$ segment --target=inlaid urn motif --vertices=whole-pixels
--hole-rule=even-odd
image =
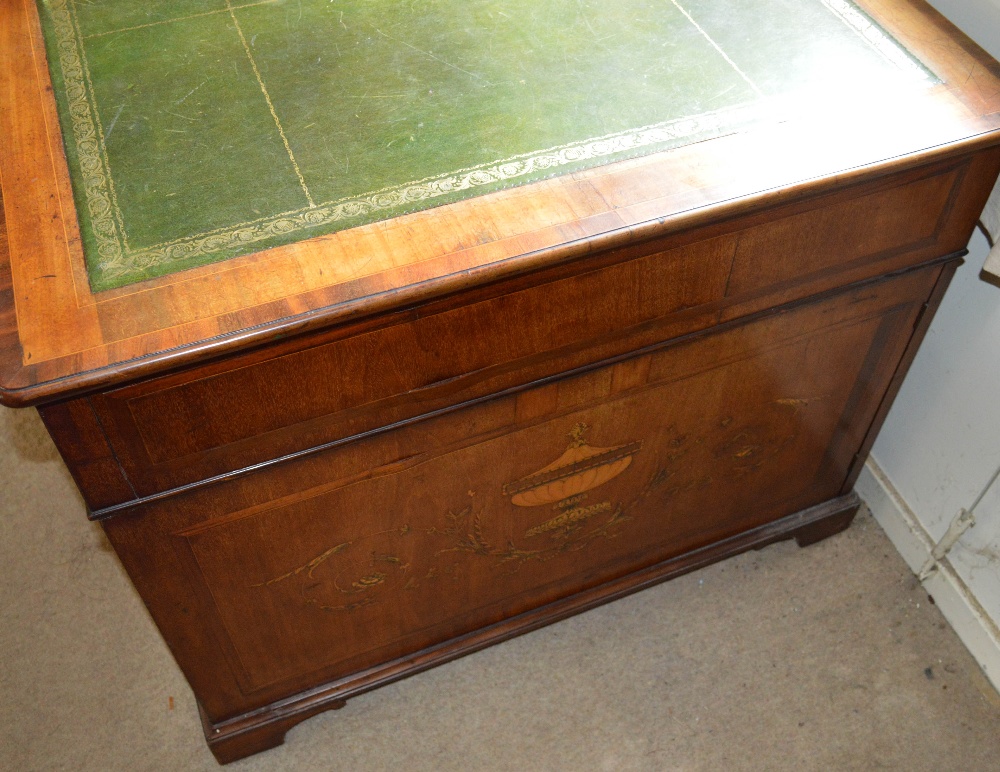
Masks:
[[[624,472],[631,463],[633,455],[641,449],[643,443],[635,442],[612,448],[592,447],[586,441],[583,436],[589,427],[581,423],[576,426],[571,433],[572,442],[565,452],[555,461],[542,469],[517,481],[504,486],[504,492],[516,506],[529,507],[557,504],[573,498],[604,484]]]

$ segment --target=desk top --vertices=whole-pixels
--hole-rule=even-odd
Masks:
[[[40,7],[91,286],[98,291],[522,184],[722,135],[772,116],[774,99],[800,91],[884,93],[933,82],[933,77],[849,0],[681,0],[435,0],[388,2],[309,0],[197,0],[144,3],[45,0]]]
[[[0,176],[5,222],[0,224],[0,398],[6,404],[33,404],[159,372],[296,333],[410,307],[470,286],[581,258],[593,251],[666,234],[836,187],[854,178],[1000,143],[1000,69],[921,0],[663,0],[569,0],[540,4],[514,0],[438,1],[379,4],[301,0],[148,2],[43,0],[0,0]]]

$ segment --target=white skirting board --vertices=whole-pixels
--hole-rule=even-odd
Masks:
[[[924,583],[925,588],[996,689],[1000,692],[1000,631],[995,621],[990,619],[970,589],[945,556],[938,568]],[[934,541],[874,460],[869,458],[854,488],[871,510],[873,515],[914,573],[918,573],[931,555]]]

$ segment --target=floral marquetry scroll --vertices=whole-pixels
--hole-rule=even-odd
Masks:
[[[306,605],[324,612],[349,611],[375,602],[384,591],[412,591],[427,583],[463,574],[456,552],[492,559],[496,565],[513,564],[514,570],[525,561],[548,560],[569,551],[582,549],[597,539],[614,538],[625,523],[632,518],[631,511],[657,481],[655,477],[628,502],[589,501],[588,494],[623,473],[643,446],[641,440],[610,448],[591,447],[585,440],[586,424],[580,423],[569,433],[572,441],[561,457],[538,472],[502,487],[489,503],[495,506],[488,513],[473,504],[447,512],[443,525],[419,529],[406,525],[332,546],[302,565],[264,582],[255,583],[252,588],[270,588],[283,583],[294,584]],[[524,529],[516,544],[514,536],[496,537],[497,525],[510,520],[496,504],[502,502],[504,495],[517,507],[547,507],[538,521]],[[390,542],[414,539],[421,543],[412,551],[424,559],[405,560],[389,550]]]

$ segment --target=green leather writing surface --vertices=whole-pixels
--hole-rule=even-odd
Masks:
[[[931,77],[848,0],[263,0],[39,0],[92,287],[104,289],[556,175],[738,130],[754,121],[769,98],[860,81],[889,88]]]

